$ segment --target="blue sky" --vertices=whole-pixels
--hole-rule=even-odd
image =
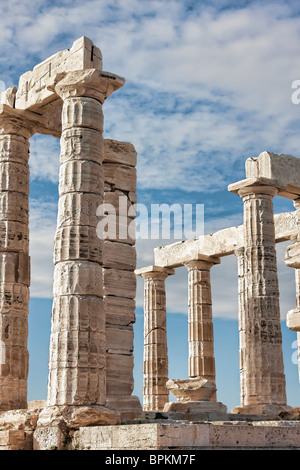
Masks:
[[[150,207],[151,203],[181,203],[204,204],[205,233],[242,223],[242,204],[238,196],[228,193],[227,185],[244,178],[244,159],[256,156],[265,150],[299,156],[299,131],[300,107],[291,103],[292,82],[300,77],[298,64],[300,37],[300,7],[297,1],[265,1],[97,0],[64,0],[60,1],[0,0],[0,78],[6,87],[17,85],[19,76],[57,51],[71,47],[73,41],[85,34],[102,50],[104,69],[125,77],[126,84],[109,98],[104,106],[104,137],[133,142],[138,153],[138,201]],[[32,274],[29,347],[30,359],[29,399],[45,398],[53,273],[52,250],[56,221],[58,191],[59,141],[51,137],[35,135],[31,140],[31,176],[30,207]],[[238,403],[237,322],[237,296],[236,259],[229,257],[212,270],[213,310],[215,324],[217,377],[219,381],[219,397],[230,408]],[[170,360],[170,378],[187,374],[187,342],[183,333],[187,310],[187,273],[181,268],[167,284],[168,322]],[[285,313],[295,305],[294,273],[283,264],[285,243],[278,247],[278,266],[281,295],[281,312],[289,404],[299,405],[298,367],[291,360],[295,335],[285,328]],[[136,356],[135,364],[136,394],[141,391],[142,323],[143,284],[139,278],[137,291]],[[168,241],[138,240],[138,267],[153,263],[153,248]],[[275,212],[294,210],[290,201],[276,197],[274,201]]]

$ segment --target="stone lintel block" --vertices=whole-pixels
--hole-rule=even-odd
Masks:
[[[134,147],[131,143],[118,141],[109,139],[104,139],[104,162],[113,163],[135,167],[137,163],[137,154]]]
[[[113,295],[117,297],[123,297],[130,298],[134,299],[136,294],[136,280],[135,276],[133,272],[124,270],[117,269],[113,269],[103,268],[103,292],[105,296]]]
[[[151,265],[146,267],[136,269],[135,271],[135,275],[137,276],[148,277],[153,277],[153,279],[157,273],[157,275],[161,274],[166,276],[173,275],[175,274],[175,270],[171,268],[164,267]]]
[[[86,261],[65,261],[55,265],[53,289],[54,296],[78,294],[79,295],[87,295],[99,297],[102,297],[103,290],[102,273],[102,267],[97,263]]]
[[[125,191],[136,192],[136,168],[126,165],[121,165],[117,163],[108,163],[104,162],[103,164],[104,176],[105,182],[110,184],[113,188]]]
[[[59,195],[72,192],[93,193],[98,195],[103,193],[104,189],[103,180],[103,170],[101,164],[87,160],[77,160],[73,159],[65,162],[60,165],[59,186]]]
[[[123,297],[108,296],[104,296],[104,303],[106,322],[107,325],[122,325],[126,326],[135,323],[135,299],[133,298],[131,299]]]
[[[104,148],[103,147],[103,139],[99,131],[94,129],[73,127],[74,128],[67,129],[62,132],[60,143],[61,144],[60,157],[60,162],[64,163],[68,161],[89,161],[102,164]]]
[[[276,180],[280,183],[281,186],[286,187],[287,191],[287,195],[284,197],[289,197],[290,192],[290,199],[292,194],[300,194],[299,180],[300,168],[299,158],[294,157],[286,154],[276,154],[271,152],[263,151],[258,157],[247,159],[245,165],[247,178],[253,178],[264,177]]]
[[[269,194],[275,195],[278,191],[278,189],[284,189],[281,184],[277,181],[273,179],[264,177],[256,177],[252,178],[247,178],[238,182],[228,185],[228,191],[237,194],[241,191],[245,194],[249,192],[249,194],[260,193],[261,190],[265,194],[271,193]]]
[[[133,271],[136,266],[136,251],[133,246],[122,243],[113,242],[105,240],[104,242],[103,259],[103,267],[119,269],[124,270],[128,270]]]
[[[288,328],[294,331],[299,331],[300,333],[300,309],[298,308],[294,308],[296,309],[290,310],[287,314],[286,323]]]
[[[71,225],[80,225],[96,227],[99,222],[98,216],[96,215],[98,206],[103,203],[103,199],[101,195],[75,192],[62,195],[59,199],[58,208],[58,228]]]
[[[98,263],[102,263],[103,247],[103,241],[97,235],[95,227],[70,225],[57,229],[55,237],[54,256],[54,264],[62,261],[81,260],[92,261]]]
[[[36,111],[48,104],[56,100],[57,96],[51,88],[54,83],[56,75],[65,71],[82,70],[86,68],[93,68],[98,70],[102,70],[102,55],[100,50],[95,46],[91,40],[85,37],[81,37],[74,42],[71,48],[59,52],[34,67],[34,69],[25,73],[20,77],[15,104],[16,108],[25,109],[30,109]]]

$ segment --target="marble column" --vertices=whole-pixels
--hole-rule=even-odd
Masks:
[[[167,340],[166,317],[166,305],[165,282],[168,276],[174,274],[175,270],[154,266],[149,267],[136,270],[136,274],[141,276],[144,281],[144,350],[143,373],[143,409],[146,411],[162,411],[165,405],[168,401],[169,393],[166,386],[168,378],[168,359]]]
[[[104,100],[125,82],[122,78],[90,68],[89,70],[68,73],[55,85],[55,92],[63,99],[58,220],[54,251],[55,270],[54,275],[52,322],[51,329],[48,392],[48,405],[106,405],[106,357],[105,334],[105,315],[103,301],[102,261],[103,255],[103,240],[96,232],[96,227],[99,220],[96,215],[97,207],[103,203],[104,188],[102,163],[103,159],[103,118],[102,107]]]
[[[216,385],[215,374],[214,341],[213,329],[210,272],[211,267],[215,264],[220,263],[219,258],[210,258],[191,261],[184,264],[188,270],[188,302],[189,306],[188,315],[188,339],[189,347],[188,374],[190,378],[203,377]],[[216,393],[215,392],[210,401],[216,401]]]
[[[298,233],[290,240],[294,243],[292,245],[288,246],[285,257],[285,263],[287,266],[295,269],[296,300],[296,307],[287,313],[287,321],[286,319],[287,327],[290,329],[297,332],[298,355],[298,359],[299,381],[300,379],[300,197],[294,201],[294,205],[296,210],[297,218]]]
[[[244,274],[240,280],[240,324],[241,356],[241,405],[233,410],[237,412],[248,412],[257,414],[276,413],[289,410],[286,406],[286,391],[282,347],[282,340],[280,320],[279,296],[277,270],[273,208],[273,198],[277,193],[277,189],[272,186],[257,185],[249,186],[242,185],[238,192],[239,196],[243,199],[244,209],[244,261],[240,260],[240,271],[244,268]]]
[[[28,164],[29,152],[29,139],[35,132],[31,122],[21,113],[6,105],[1,105],[0,111],[0,270],[0,410],[22,409],[27,408],[27,382],[29,362],[29,356],[27,347],[28,327],[28,314],[30,275],[29,236],[29,207],[28,203],[29,187],[29,168]]]
[[[246,382],[246,375],[247,371],[245,368],[245,358],[247,353],[246,346],[246,340],[247,326],[245,313],[246,305],[245,273],[244,264],[244,249],[245,248],[241,247],[234,251],[237,260],[238,274],[238,315],[239,337],[239,357],[240,379],[240,403],[243,404],[245,403],[245,396],[246,392],[245,388]]]

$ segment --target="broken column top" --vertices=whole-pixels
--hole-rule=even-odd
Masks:
[[[87,69],[91,69],[102,70],[102,55],[100,49],[96,47],[89,38],[83,36],[75,41],[70,49],[63,50],[53,55],[34,67],[33,70],[25,73],[20,77],[15,103],[16,108],[29,110],[39,112],[41,108],[58,99],[57,95],[53,91],[54,80],[57,75],[61,73]]]
[[[243,187],[258,185],[272,186],[278,189],[278,195],[291,199],[295,199],[299,198],[300,192],[300,159],[286,154],[277,154],[265,151],[255,158],[248,158],[245,165],[246,171],[246,179],[233,184],[229,185],[228,190],[232,192],[236,192]]]

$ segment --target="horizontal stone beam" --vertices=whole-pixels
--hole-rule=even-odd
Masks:
[[[175,243],[154,249],[154,264],[157,266],[173,268],[184,265],[186,262],[199,259],[203,259],[203,256],[221,257],[233,254],[235,250],[243,246],[243,225],[223,229],[211,234],[203,235],[198,238]],[[277,243],[287,240],[293,235],[297,234],[297,228],[296,211],[283,213],[274,216],[275,230],[275,237]]]
[[[299,197],[300,193],[300,158],[285,154],[273,154],[275,153],[265,151],[255,158],[248,158],[245,165],[247,179],[264,178],[271,180],[273,180],[278,190],[278,195],[291,199],[295,199]]]
[[[58,74],[68,72],[87,69],[93,69],[102,70],[102,58],[101,51],[95,46],[91,40],[83,36],[75,41],[70,49],[63,50],[53,55],[34,67],[33,70],[25,73],[20,77],[15,102],[15,108],[24,109],[40,113],[43,108],[47,107],[52,103],[60,100],[53,88],[55,78]]]

